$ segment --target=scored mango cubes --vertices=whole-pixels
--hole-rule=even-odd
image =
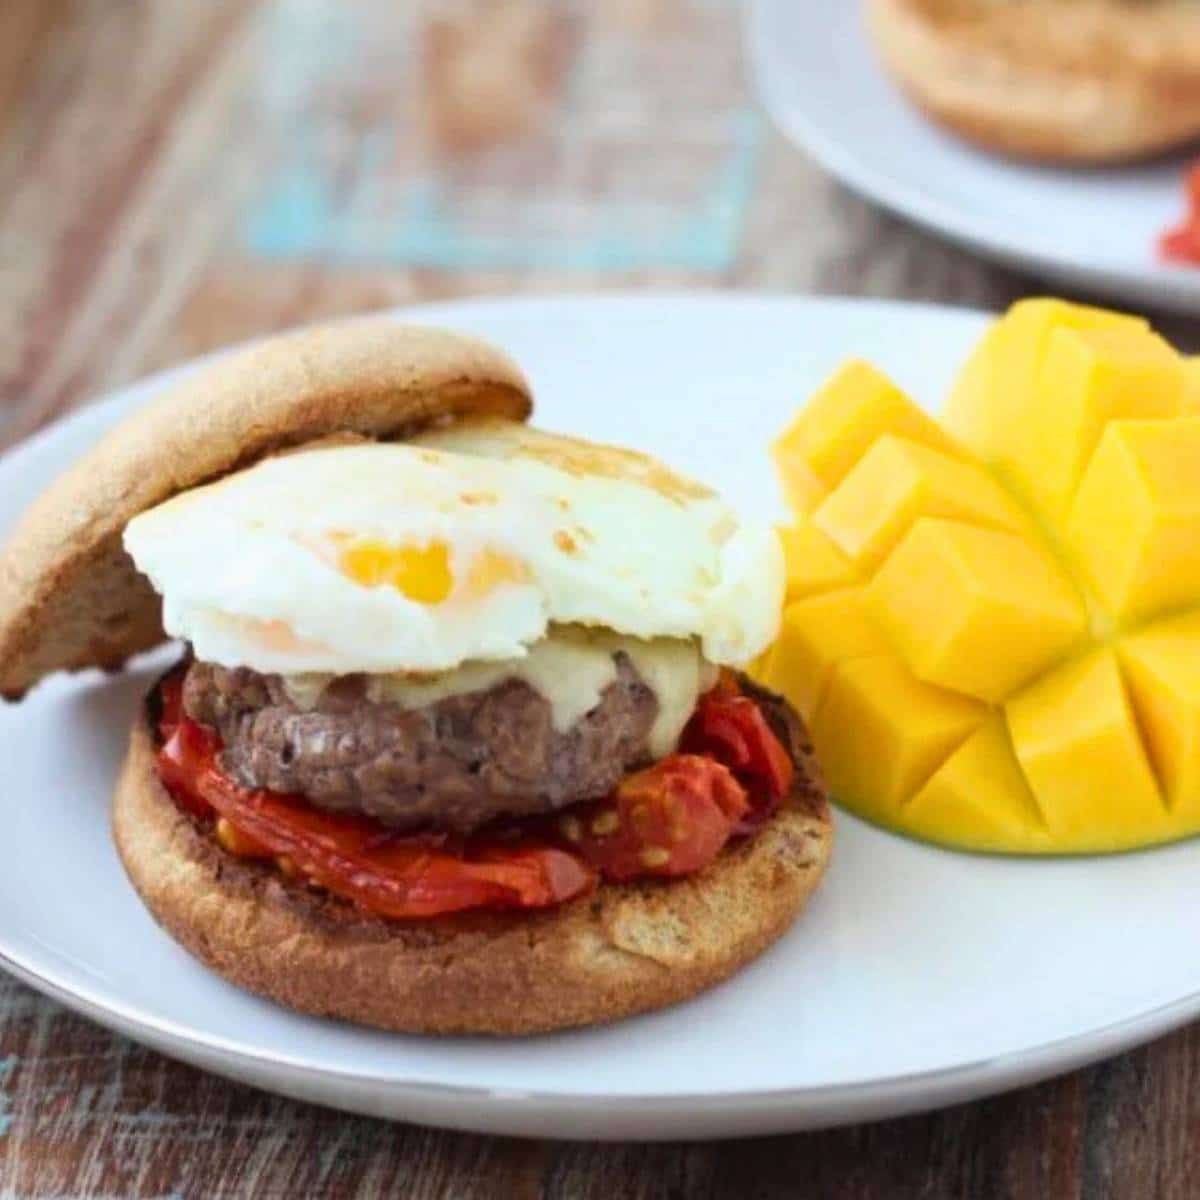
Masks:
[[[1052,520],[1061,520],[1082,474],[1107,423],[1118,418],[1161,418],[1179,415],[1184,400],[1184,371],[1179,355],[1158,335],[1144,328],[1122,325],[1087,329],[1059,328],[1048,338],[1041,368],[1035,376],[1032,397],[1038,417],[1035,436],[1026,436],[1021,457],[1011,463],[1012,471],[1034,504]]]
[[[825,535],[814,526],[808,518],[802,515],[790,526],[783,526],[778,530],[784,553],[786,573],[787,599],[792,601],[835,588],[851,584],[856,578],[855,570],[849,558]]]
[[[964,367],[946,402],[945,427],[988,464],[1006,467],[1021,463],[1025,447],[1037,440],[1028,427],[1035,416],[1035,383],[1041,373],[1049,340],[1057,330],[1149,329],[1144,319],[1053,299],[1038,298],[1018,302],[985,333]]]
[[[931,777],[940,764],[982,724],[988,712],[984,706],[952,692],[918,682],[895,656],[885,654],[845,660],[835,666],[812,722],[812,734],[823,766],[844,801],[884,821]],[[904,721],[896,721],[897,711],[905,713]],[[864,743],[871,747],[871,754],[863,754]]]
[[[980,468],[924,446],[889,434],[880,438],[812,514],[812,524],[823,533],[860,569],[869,571],[878,565],[918,517],[930,516],[953,517],[1003,529],[1020,530],[1024,522],[1020,510],[999,484]]]
[[[946,431],[878,371],[858,361],[840,370],[778,439],[772,451],[795,521],[782,529],[789,594],[779,639],[757,667],[761,680],[790,698],[807,722],[836,799],[874,821],[929,840],[993,853],[1077,853],[1119,850],[1200,833],[1200,360],[1183,358],[1139,318],[1047,299],[1021,302],[988,330],[965,365],[948,401]]]
[[[1117,421],[1107,427],[1075,496],[1066,531],[1067,542],[1105,608],[1117,618],[1143,618],[1188,605],[1200,598],[1200,416],[1166,421]]]
[[[1018,536],[959,522],[926,518],[917,523],[876,574],[868,590],[875,616],[915,677],[996,704],[1066,654],[1081,638],[1088,624],[1083,603],[1053,557],[1036,543]]]
[[[949,453],[960,453],[954,441],[892,382],[869,364],[855,359],[841,368],[817,393],[775,442],[772,449],[779,478],[792,508],[799,513],[812,509],[834,488],[879,437],[889,432]]]
[[[993,713],[941,765],[905,808],[905,822],[910,831],[934,840],[954,842],[970,849],[1001,851],[1018,849],[1035,852],[1051,849],[1050,834],[1034,796],[1015,757],[1007,725],[1002,713]]]
[[[1146,737],[1151,760],[1173,813],[1181,819],[1200,820],[1200,614],[1192,614],[1158,624],[1149,630],[1124,640],[1119,649],[1133,703]]]
[[[863,588],[847,588],[810,597],[787,605],[783,615],[780,635],[761,668],[763,677],[769,679],[773,688],[788,695],[797,711],[808,722],[814,716],[834,665],[857,658],[887,652],[888,644],[870,615]]]
[[[1005,710],[1015,754],[1050,832],[1075,849],[1104,849],[1123,836],[1135,839],[1161,824],[1165,811],[1158,785],[1142,745],[1133,711],[1112,650],[1100,649],[1082,659],[1066,664],[1013,699]]]

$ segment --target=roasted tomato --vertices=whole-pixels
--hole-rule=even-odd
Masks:
[[[696,872],[715,858],[749,810],[746,792],[726,767],[710,758],[678,753],[625,778],[608,801],[559,818],[560,829],[569,842],[606,878],[625,880],[645,875],[676,876]]]
[[[702,697],[696,711],[684,732],[681,747],[684,751],[713,758],[725,765],[745,787],[749,798],[749,808],[739,827],[741,833],[759,825],[771,816],[791,790],[795,767],[787,750],[773,732],[758,704],[740,693],[732,676],[726,673],[717,687]]]

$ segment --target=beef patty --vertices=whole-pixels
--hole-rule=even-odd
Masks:
[[[648,740],[659,703],[626,655],[616,652],[617,678],[603,691],[599,703],[565,732],[554,729],[549,701],[518,678],[505,680],[487,689],[446,698],[419,709],[368,700],[364,676],[345,676],[332,681],[310,710],[293,703],[279,677],[196,662],[189,669],[184,688],[184,707],[190,718],[218,730],[224,742],[223,767],[244,786],[297,794],[326,809],[363,812],[401,830],[428,826],[466,832],[500,816],[536,814],[605,795],[627,772],[649,760]]]

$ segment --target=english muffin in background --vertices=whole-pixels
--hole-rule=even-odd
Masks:
[[[1196,0],[867,0],[867,25],[886,66],[914,102],[938,123],[984,148],[1015,157],[1051,162],[1097,164],[1133,160],[1200,140],[1200,2]]]

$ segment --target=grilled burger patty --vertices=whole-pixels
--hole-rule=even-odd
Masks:
[[[606,795],[626,773],[650,760],[648,737],[658,711],[658,701],[625,654],[617,651],[617,679],[602,691],[600,702],[565,732],[554,729],[550,702],[523,680],[507,679],[487,689],[444,698],[418,709],[369,700],[363,676],[343,676],[330,683],[311,708],[296,706],[279,677],[195,662],[189,669],[184,688],[184,708],[190,717],[217,730],[224,742],[223,767],[244,786],[302,795],[323,809],[363,812],[401,830],[431,825],[465,833],[497,817],[535,814]]]

